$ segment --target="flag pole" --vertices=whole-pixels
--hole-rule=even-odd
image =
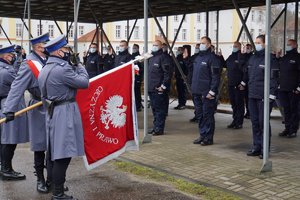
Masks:
[[[43,104],[41,100],[40,102],[34,104],[19,111],[15,113],[15,117],[19,116],[27,112],[28,111],[32,110],[42,105]],[[0,124],[4,123],[6,120],[6,118],[2,118],[1,120],[0,118]]]

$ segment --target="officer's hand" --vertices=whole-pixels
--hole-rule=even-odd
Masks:
[[[245,90],[245,87],[243,85],[239,84],[238,86],[239,90],[243,90],[241,91]]]
[[[207,99],[211,99],[209,100],[215,99],[215,97],[208,93],[206,97]]]
[[[156,90],[159,92],[163,92],[165,90],[161,87],[156,87]]]
[[[80,62],[79,53],[72,53],[70,56],[70,61],[71,65],[73,65],[77,66]]]
[[[6,118],[5,122],[8,123],[9,121],[13,121],[15,117],[15,113],[13,112],[7,112],[9,113],[5,113]]]
[[[297,90],[296,90],[293,92],[297,95],[300,94],[300,92]]]

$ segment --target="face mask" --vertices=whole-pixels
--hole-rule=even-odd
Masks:
[[[159,49],[159,47],[157,46],[153,46],[152,48],[152,52],[157,52]]]
[[[119,52],[124,52],[125,51],[125,47],[119,47]]]
[[[96,52],[96,48],[90,48],[89,52],[91,53],[95,53]]]
[[[263,44],[255,44],[256,51],[260,51],[264,49],[262,45]]]
[[[199,48],[195,48],[195,54],[199,53],[200,51],[200,49]]]
[[[287,45],[286,47],[286,51],[291,51],[293,48],[291,46]]]
[[[138,51],[138,49],[133,48],[132,51],[132,53],[137,53]]]
[[[64,59],[62,60],[69,61],[70,56],[70,52],[66,52],[62,51],[64,54],[65,55],[61,58]]]
[[[248,54],[252,52],[251,49],[247,49],[246,52]]]
[[[200,51],[206,51],[207,49],[206,45],[204,44],[200,44],[200,49],[199,47]]]
[[[238,48],[234,47],[233,46],[232,52],[234,53],[238,52]]]

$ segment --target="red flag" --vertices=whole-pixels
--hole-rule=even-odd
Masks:
[[[138,150],[138,132],[135,106],[134,91],[134,70],[132,62],[129,62],[119,67],[91,79],[90,82],[89,88],[84,90],[79,90],[76,98],[80,110],[84,133],[85,163],[88,170],[92,169],[108,161],[117,157],[127,150]]]

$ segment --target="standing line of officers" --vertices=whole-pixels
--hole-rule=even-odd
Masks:
[[[41,193],[48,193],[52,191],[52,199],[75,199],[64,192],[69,189],[64,184],[66,180],[66,172],[72,157],[84,155],[82,124],[78,107],[75,98],[77,89],[83,89],[88,87],[90,78],[135,59],[140,54],[138,45],[133,45],[132,54],[128,53],[128,41],[121,41],[119,45],[119,54],[114,56],[109,46],[107,55],[99,56],[98,45],[92,42],[88,53],[84,58],[84,67],[79,61],[78,55],[72,53],[72,49],[68,46],[66,38],[62,35],[50,41],[48,33],[35,38],[31,39],[32,51],[18,67],[14,67],[16,57],[14,45],[0,49],[0,83],[1,117],[6,117],[6,123],[1,125],[1,157],[1,168],[0,175],[2,180],[23,180],[27,177],[13,169],[12,161],[17,144],[31,142],[31,149],[34,153],[34,166],[37,177],[36,190]],[[233,111],[233,121],[227,128],[241,129],[243,125],[244,114],[245,110],[244,100],[247,95],[249,113],[252,125],[253,143],[247,155],[262,157],[263,147],[263,111],[265,60],[265,35],[259,35],[255,41],[255,53],[250,44],[243,51],[239,42],[234,42],[232,53],[227,60],[215,52],[210,38],[206,36],[201,38],[200,44],[196,45],[195,54],[191,57],[191,49],[187,46],[182,47],[182,54],[178,53],[177,58],[184,74],[180,74],[168,52],[167,45],[158,40],[153,42],[148,69],[148,88],[153,118],[153,127],[148,133],[156,136],[165,134],[165,123],[168,113],[171,82],[174,71],[177,82],[177,90],[179,94],[179,104],[174,109],[183,110],[186,102],[185,93],[187,83],[191,89],[193,101],[195,108],[195,116],[192,120],[198,122],[199,136],[193,143],[205,146],[214,144],[215,121],[214,116],[217,106],[222,68],[227,67],[228,87],[229,95]],[[291,39],[287,41],[286,53],[283,57],[271,54],[270,111],[275,100],[279,98],[280,103],[284,110],[285,129],[278,136],[291,138],[296,136],[299,125],[298,109],[300,90],[300,56],[297,50],[298,46],[296,41]],[[42,100],[44,106],[33,110],[22,116],[15,118],[15,113],[25,107],[24,93],[27,89],[30,94],[29,106]],[[136,75],[135,83],[136,107],[138,112],[142,109],[141,96],[141,86],[143,74],[143,65],[139,64],[140,72]],[[44,168],[47,168],[47,177],[44,176]],[[183,76],[187,76],[187,82],[184,81]]]

